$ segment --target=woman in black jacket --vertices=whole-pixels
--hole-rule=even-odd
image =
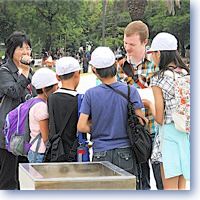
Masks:
[[[19,32],[13,32],[9,37],[6,42],[6,63],[0,67],[0,129],[0,189],[19,189],[18,172],[18,163],[22,161],[21,157],[14,156],[12,153],[8,152],[5,148],[5,139],[2,131],[7,113],[16,107],[21,103],[27,100],[36,94],[34,89],[31,84],[32,72],[30,67],[31,55],[31,44],[29,39],[25,33]]]

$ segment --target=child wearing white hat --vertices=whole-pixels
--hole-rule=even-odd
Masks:
[[[50,94],[57,90],[58,86],[58,81],[56,77],[56,73],[51,70],[47,68],[42,68],[38,70],[37,70],[33,76],[32,79],[32,84],[36,89],[38,95],[34,98],[39,98],[42,100],[41,101],[32,106],[29,112],[29,118],[30,134],[31,138],[30,142],[34,140],[40,133],[41,135],[41,141],[39,147],[38,145],[38,150],[36,150],[37,146],[37,141],[33,143],[28,153],[28,159],[30,163],[36,162],[37,163],[43,162],[44,155],[46,147],[45,144],[48,138],[49,129],[48,128],[48,120],[49,116],[47,108],[47,99]],[[39,140],[39,136],[38,139],[36,140]]]
[[[55,137],[59,138],[62,144],[57,146],[57,151],[52,153],[50,149],[48,150],[45,156],[46,162],[50,161],[63,161],[67,162],[72,161],[77,161],[77,154],[76,156],[77,149],[73,149],[77,140],[77,132],[78,110],[78,93],[76,90],[80,80],[80,72],[81,68],[79,64],[78,60],[72,57],[63,57],[56,61],[56,72],[58,80],[61,81],[61,88],[54,93],[49,96],[48,100],[49,122],[50,131],[49,135],[49,139],[53,142]],[[52,157],[50,156],[54,154],[57,156]],[[50,146],[50,142],[49,144],[46,145]]]
[[[155,143],[155,148],[153,148],[152,160],[154,157],[161,162],[161,172],[164,188],[166,190],[182,190],[186,188],[186,180],[190,178],[190,149],[189,134],[185,132],[176,129],[172,113],[173,113],[176,107],[175,91],[175,85],[176,77],[183,77],[189,73],[189,68],[182,60],[177,49],[178,49],[178,42],[175,36],[169,33],[165,32],[161,32],[154,37],[152,41],[151,47],[148,51],[148,53],[151,53],[154,62],[159,68],[158,73],[153,76],[150,84],[152,88],[155,100],[155,107],[151,106],[153,111],[156,122],[160,125],[159,130],[158,142]],[[182,105],[178,105],[179,107]]]
[[[109,47],[97,47],[92,53],[90,62],[89,62],[92,67],[93,72],[103,83],[99,85],[86,91],[81,107],[80,113],[81,112],[78,124],[78,130],[85,133],[90,132],[93,144],[92,146],[93,150],[93,161],[108,161],[129,172],[137,176],[138,172],[136,162],[134,158],[133,154],[128,137],[126,128],[127,110],[127,100],[107,86],[108,85],[114,89],[118,90],[128,96],[128,88],[126,83],[117,82],[116,74],[117,70],[115,64],[115,55]],[[140,109],[144,107],[137,89],[133,86],[130,86],[130,98],[131,102],[134,102],[135,110],[136,113],[143,118],[146,119]]]

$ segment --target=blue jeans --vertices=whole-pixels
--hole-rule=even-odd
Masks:
[[[31,150],[29,150],[28,155],[29,164],[30,163],[42,163],[43,162],[44,154],[45,153],[37,153]]]
[[[105,151],[99,152],[95,152],[93,155],[93,159],[91,160],[99,162],[100,161],[108,161],[117,166],[134,175],[137,177],[138,177],[138,169],[137,167],[135,158],[130,147],[126,147],[128,148],[119,148]],[[139,180],[137,180],[136,187],[136,189],[139,189]]]

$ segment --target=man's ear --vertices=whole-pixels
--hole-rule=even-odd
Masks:
[[[145,39],[144,41],[145,47],[148,43],[148,39]]]

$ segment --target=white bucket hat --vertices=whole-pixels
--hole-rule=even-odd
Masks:
[[[115,62],[115,56],[111,49],[108,47],[98,47],[92,52],[91,57],[91,59],[89,63],[89,64],[98,69],[111,67]]]
[[[40,68],[42,69],[38,69],[34,74],[32,78],[32,85],[37,89],[41,89],[58,83],[58,81],[56,77],[56,73],[51,70],[47,68]]]
[[[77,71],[81,70],[80,64],[79,64],[78,60],[72,57],[64,57],[60,58],[60,59],[56,61],[56,74],[59,75],[63,75],[71,73]]]
[[[169,51],[173,50],[177,50],[177,40],[174,35],[171,34],[166,32],[163,32],[159,33],[153,38],[152,43],[150,49],[146,52],[149,53],[156,51],[165,51],[169,50]]]

